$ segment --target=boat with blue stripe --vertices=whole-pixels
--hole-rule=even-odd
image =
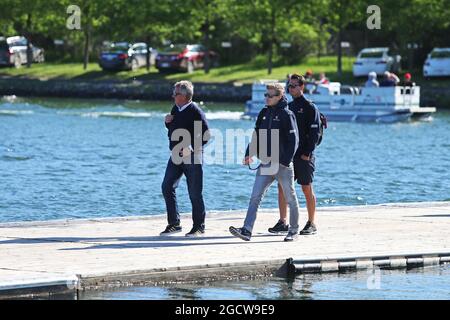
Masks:
[[[306,84],[304,92],[305,97],[315,103],[321,112],[326,115],[327,119],[333,121],[383,122],[388,123],[403,121],[407,121],[413,119],[430,119],[432,113],[436,112],[436,107],[420,107],[420,86],[372,87],[361,87],[341,85],[339,82],[332,82],[326,85]],[[243,117],[252,119],[256,117],[265,104],[264,96],[267,84],[277,82],[276,80],[261,80],[252,84],[252,99],[246,102],[245,111]],[[288,101],[292,101],[292,97],[287,93]]]

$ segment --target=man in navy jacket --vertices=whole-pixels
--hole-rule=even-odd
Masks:
[[[168,219],[168,224],[166,228],[160,235],[169,235],[183,231],[182,230],[176,197],[176,189],[183,174],[186,176],[190,200],[192,204],[192,210],[193,226],[190,232],[185,235],[188,237],[196,237],[204,234],[205,230],[205,207],[202,193],[203,185],[203,170],[202,166],[203,158],[203,146],[207,143],[210,137],[208,125],[204,112],[192,101],[193,93],[193,85],[188,81],[181,81],[176,83],[174,87],[173,96],[175,103],[170,114],[166,115],[165,120],[165,124],[168,130],[169,144],[169,148],[171,151],[171,156],[168,162],[162,186],[162,191],[166,204]]]
[[[261,160],[261,165],[257,171],[250,201],[245,220],[242,228],[236,228],[232,226],[228,229],[233,235],[243,240],[248,241],[251,239],[252,231],[256,218],[258,209],[261,201],[265,193],[272,183],[276,180],[281,184],[290,209],[290,226],[289,231],[284,241],[295,241],[298,237],[298,231],[299,207],[294,185],[294,170],[292,161],[298,145],[298,135],[294,115],[287,107],[287,101],[284,95],[284,87],[279,83],[267,85],[267,91],[265,95],[266,105],[261,111],[256,122],[255,129],[250,145],[247,149],[243,164],[247,165],[251,163],[251,157],[255,155]],[[266,135],[265,140],[262,135]]]
[[[315,221],[316,196],[315,196],[312,185],[314,176],[315,166],[315,158],[314,151],[320,136],[320,113],[315,105],[304,97],[303,92],[306,81],[304,77],[294,73],[290,78],[288,85],[289,92],[293,98],[293,101],[289,103],[289,109],[295,114],[299,135],[299,147],[294,157],[294,162],[295,178],[300,185],[305,196],[308,215],[308,220],[300,235],[311,235],[317,232]],[[280,219],[273,228],[269,228],[269,232],[274,233],[278,233],[287,232],[289,228],[286,222],[287,214],[287,206],[282,188],[279,183],[279,199]]]

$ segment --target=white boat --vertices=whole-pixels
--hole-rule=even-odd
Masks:
[[[319,85],[309,84],[305,86],[305,97],[315,103],[319,110],[331,121],[394,122],[408,120],[414,118],[429,118],[432,113],[436,112],[436,108],[432,107],[420,107],[420,87],[417,86],[409,87],[398,86],[394,87],[379,87],[372,88],[347,86],[343,86],[337,82],[332,82],[327,85]],[[265,103],[264,96],[267,83],[278,82],[274,80],[261,80],[253,84],[252,89],[252,100],[247,101],[243,118],[255,118]],[[292,97],[287,93],[288,101],[292,101]]]

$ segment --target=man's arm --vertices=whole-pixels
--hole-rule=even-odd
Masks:
[[[286,110],[282,119],[283,122],[281,127],[283,132],[280,132],[280,136],[284,137],[284,141],[280,141],[280,143],[285,143],[285,151],[280,160],[280,164],[287,166],[292,162],[293,158],[298,147],[299,142],[299,138],[296,120],[295,115],[290,111]]]
[[[205,145],[210,139],[211,138],[209,129],[209,125],[204,112],[199,106],[197,110],[198,110],[197,117],[196,121],[201,121],[202,135],[202,145]]]
[[[308,133],[306,141],[307,141],[306,145],[302,148],[303,152],[302,155],[307,156],[305,157],[310,157],[315,148],[320,136],[320,114],[317,108],[314,105],[307,113],[306,123],[307,127]]]
[[[171,110],[170,115],[173,117],[175,113],[175,110],[176,106],[173,106]],[[165,125],[168,130],[170,125],[170,124],[173,120],[172,118],[172,120],[168,122],[166,121],[165,120]]]
[[[255,155],[255,153],[250,154],[250,146],[252,146],[252,151],[257,151],[257,145],[259,138],[259,131],[262,119],[265,113],[265,108],[262,108],[257,117],[257,119],[255,123],[254,131],[253,131],[251,140],[249,144],[246,149],[245,156],[245,158],[251,157]]]

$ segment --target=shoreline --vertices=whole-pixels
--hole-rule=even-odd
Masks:
[[[13,95],[27,97],[43,97],[86,98],[95,98],[162,101],[161,100],[172,100],[171,94],[173,89],[173,82],[165,81],[143,81],[139,80],[129,81],[86,81],[64,80],[53,80],[21,79],[0,77],[0,95]],[[194,83],[196,101],[197,100],[216,102],[239,102],[244,106],[245,102],[251,98],[251,84],[198,83]]]
[[[2,76],[0,79],[0,95],[13,95],[27,97],[49,97],[82,98],[124,99],[135,100],[147,100],[151,101],[160,100],[170,100],[173,82],[168,81],[150,80],[116,81],[106,80],[101,80],[97,81],[89,80],[78,81],[76,80],[60,79],[44,80],[25,78],[8,77]],[[215,102],[227,102],[240,103],[244,106],[247,100],[251,100],[251,84],[233,83],[204,83],[194,82],[196,100]],[[421,107],[434,106],[440,109],[450,109],[450,88],[446,87],[426,86],[421,86]]]

